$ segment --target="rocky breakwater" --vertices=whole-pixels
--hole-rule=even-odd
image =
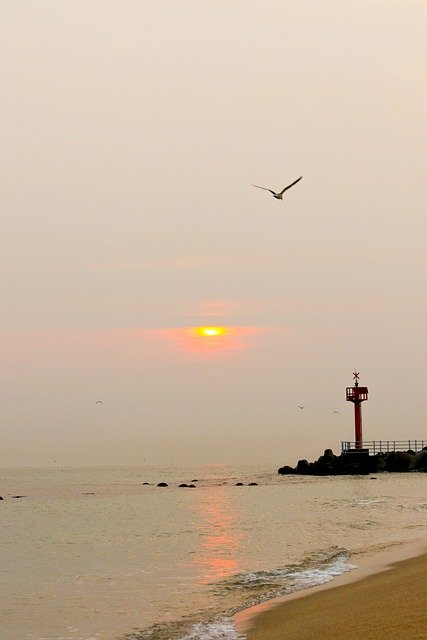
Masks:
[[[287,465],[278,469],[278,473],[282,475],[290,474],[324,476],[333,475],[343,475],[364,474],[384,472],[427,472],[427,446],[417,453],[412,450],[384,452],[371,456],[368,450],[355,451],[343,453],[339,456],[335,455],[331,449],[327,449],[315,462],[309,462],[305,459],[299,460],[295,468]]]

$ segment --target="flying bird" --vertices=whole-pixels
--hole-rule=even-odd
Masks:
[[[331,413],[335,414],[339,414],[340,412],[336,410],[335,410]]]
[[[301,410],[305,408],[303,407],[306,405],[297,405],[299,409],[300,407]]]
[[[276,192],[268,188],[263,187],[256,185],[251,185],[254,186],[254,187],[269,191],[273,196],[275,198],[281,200],[283,200],[283,194],[302,179],[302,176],[287,186],[283,188],[280,192]]]
[[[96,404],[101,403],[102,405],[103,401],[99,400],[98,400],[97,399]]]

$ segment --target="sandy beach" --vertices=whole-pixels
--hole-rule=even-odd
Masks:
[[[261,605],[236,616],[235,622],[239,629],[244,632],[249,640],[325,640],[332,638],[339,640],[418,640],[426,639],[427,619],[427,550],[425,546],[411,545],[350,559],[358,568],[338,578],[331,583],[287,596],[272,604]]]
[[[254,602],[277,605],[279,594],[293,593],[295,598],[315,592],[315,584],[334,588],[378,570],[379,566],[427,553],[425,478],[422,474],[383,474],[374,482],[364,477],[307,478],[297,476],[285,482],[267,466],[201,466],[173,469],[128,467],[118,468],[0,469],[0,487],[5,488],[0,508],[4,522],[0,555],[0,598],[1,640],[48,639],[89,640],[116,640],[129,634],[151,640],[202,638],[236,640],[236,626],[230,619],[230,611],[245,611],[247,617],[260,611],[251,606]],[[178,485],[198,477],[197,490],[182,490]],[[422,595],[412,576],[410,598]],[[168,489],[157,488],[159,480],[168,480]],[[355,613],[343,613],[350,622]],[[251,481],[257,481],[257,487],[248,487]],[[315,631],[319,640],[326,635]],[[235,486],[237,477],[244,485]]]

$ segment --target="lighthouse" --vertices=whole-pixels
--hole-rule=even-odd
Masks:
[[[354,382],[354,386],[346,388],[346,400],[354,403],[355,441],[355,449],[363,449],[362,424],[362,414],[361,403],[368,399],[368,388],[359,386],[359,373],[355,370],[353,374]]]

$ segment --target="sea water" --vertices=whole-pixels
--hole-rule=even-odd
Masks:
[[[275,468],[206,466],[183,468],[110,468],[0,469],[0,525],[0,640],[164,640],[176,638],[188,640],[232,640],[240,637],[231,620],[234,612],[287,593],[332,580],[334,576],[353,569],[357,553],[426,538],[426,475],[421,473],[326,477],[279,476]],[[156,486],[163,481],[168,487]]]

